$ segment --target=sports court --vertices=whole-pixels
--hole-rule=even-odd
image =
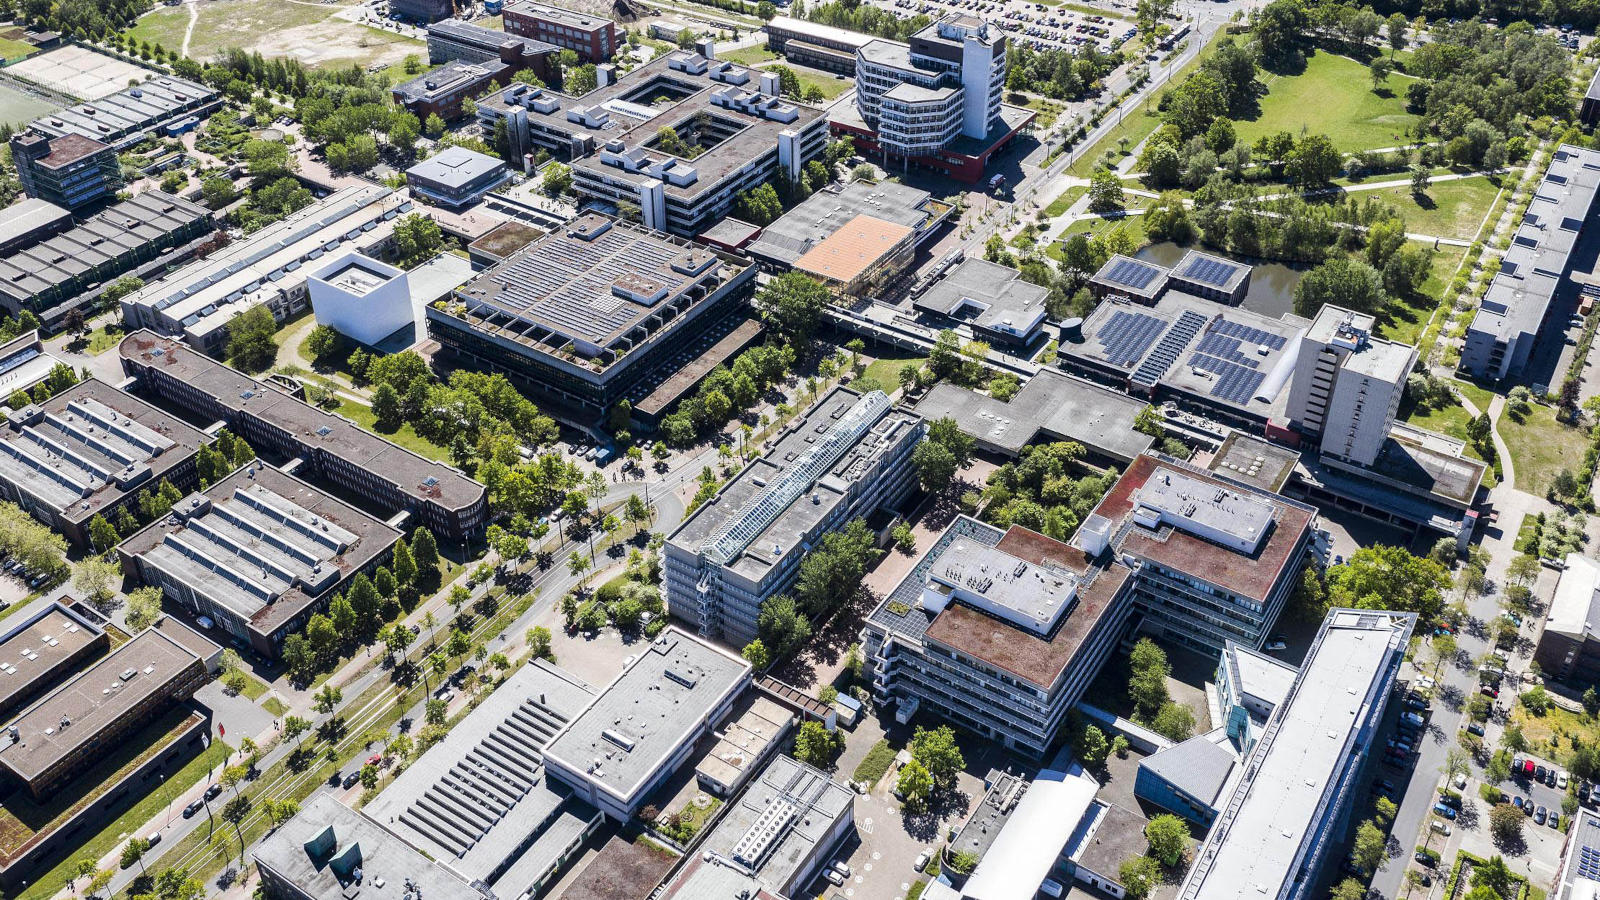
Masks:
[[[143,81],[156,74],[150,70],[76,45],[65,46],[35,55],[9,67],[7,71],[34,83],[67,93],[82,100],[98,100],[129,86],[129,81]]]

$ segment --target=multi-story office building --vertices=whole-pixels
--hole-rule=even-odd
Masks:
[[[1373,466],[1387,443],[1408,377],[1418,356],[1415,347],[1373,336],[1374,316],[1325,305],[1301,338],[1289,396],[1288,413],[1292,426],[1307,436],[1320,439],[1321,454],[1362,466]]]
[[[115,194],[122,184],[121,168],[116,149],[101,141],[78,134],[69,134],[53,138],[35,132],[24,132],[11,138],[9,143],[12,159],[24,192],[29,196],[74,210],[97,203]]]
[[[73,134],[108,144],[119,150],[133,145],[153,134],[174,133],[192,128],[196,120],[210,114],[222,105],[222,96],[211,88],[173,76],[157,76],[98,99],[62,109],[33,121],[29,126],[30,131],[53,138]]]
[[[546,235],[456,290],[453,299],[431,305],[426,311],[429,334],[451,354],[474,365],[504,373],[527,385],[552,410],[590,424],[621,399],[637,395],[678,368],[673,361],[738,308],[753,287],[755,270],[747,261],[596,213],[584,213],[563,229]]]
[[[1568,276],[1576,261],[1592,264],[1596,253],[1592,236],[1583,228],[1594,212],[1596,196],[1600,193],[1600,151],[1562,144],[1555,150],[1549,167],[1525,213],[1465,336],[1458,369],[1473,377],[1496,380],[1513,376],[1525,367],[1554,308],[1560,307],[1571,313],[1578,288]]]
[[[430,64],[439,65],[453,61],[472,63],[500,62],[510,66],[513,72],[529,69],[542,80],[548,80],[556,76],[552,63],[560,48],[549,43],[471,24],[460,19],[446,19],[429,26],[427,39]]]
[[[9,720],[14,712],[29,704],[40,695],[110,649],[109,636],[96,624],[63,604],[64,597],[13,617],[20,620],[14,623],[8,618],[6,631],[0,635],[0,659],[6,660],[8,677],[0,684],[0,721]]]
[[[156,190],[149,190],[108,207],[77,226],[59,233],[39,232],[34,239],[21,241],[0,255],[0,307],[13,316],[25,309],[39,317],[47,327],[59,327],[69,310],[86,307],[97,298],[96,286],[109,286],[121,276],[145,265],[157,264],[162,257],[210,233],[216,226],[208,208]]]
[[[763,602],[789,589],[798,575],[800,561],[824,534],[902,503],[914,487],[915,475],[909,457],[927,428],[919,417],[894,407],[880,390],[862,395],[842,386],[829,393],[805,416],[794,421],[775,440],[772,449],[743,470],[669,536],[664,551],[664,585],[670,612],[703,634],[741,647],[758,636],[757,619]]]
[[[767,765],[736,800],[731,800],[716,826],[698,845],[696,855],[683,865],[661,890],[651,895],[661,900],[734,900],[808,896],[808,886],[830,862],[835,846],[854,829],[853,791],[821,771],[787,756],[779,755]]]
[[[1083,524],[1075,542],[1093,557],[1109,550],[1134,569],[1133,602],[1143,631],[1205,653],[1221,653],[1229,640],[1249,648],[1259,648],[1299,578],[1317,521],[1315,508],[1158,454],[1146,453],[1135,460]]]
[[[920,708],[1024,755],[1043,759],[1064,720],[1126,630],[1132,610],[1129,569],[1116,559],[1095,559],[1081,550],[1016,525],[1005,531],[962,515],[946,530],[867,620],[862,637],[878,705],[897,704],[896,718],[907,722]]]
[[[1182,900],[1233,900],[1246,894],[1289,900],[1302,900],[1326,889],[1320,871],[1346,831],[1364,793],[1360,777],[1376,736],[1415,621],[1414,614],[1337,608],[1326,617],[1286,698],[1275,710],[1199,850],[1177,895]]]
[[[512,85],[478,102],[478,121],[491,131],[499,120],[507,122],[512,152],[520,159],[543,150],[571,161],[575,190],[581,200],[631,212],[647,227],[688,237],[702,233],[730,214],[740,193],[773,180],[780,173],[797,180],[806,162],[820,156],[827,142],[827,123],[822,111],[780,98],[777,75],[679,50],[667,53],[621,78],[576,99],[526,85]]]
[[[340,417],[316,408],[272,385],[249,377],[193,350],[189,346],[146,330],[129,333],[119,345],[123,369],[144,391],[192,417],[210,423],[222,421],[264,457],[284,461],[298,458],[303,466],[295,474],[331,485],[345,498],[390,515],[402,510],[411,513],[413,525],[427,526],[440,541],[464,542],[480,533],[486,522],[486,495],[483,486],[455,469],[413,453]]]
[[[870,35],[787,16],[777,16],[767,22],[765,29],[768,48],[794,62],[845,75],[854,75],[856,68],[856,51],[877,39]]]
[[[1534,657],[1544,675],[1579,684],[1600,682],[1600,563],[1580,553],[1567,554],[1554,595],[1547,609],[1544,626],[1540,633]]]
[[[403,20],[416,23],[431,23],[450,18],[455,13],[453,0],[390,0],[390,12]]]
[[[513,72],[512,67],[497,58],[478,62],[452,60],[394,87],[391,92],[395,103],[422,120],[435,115],[446,121],[452,121],[463,116],[463,103],[482,95],[485,91],[506,83]]]
[[[9,723],[0,735],[0,773],[29,791],[36,800],[46,800],[58,786],[98,761],[120,738],[147,725],[153,717],[179,701],[188,699],[208,678],[206,661],[186,641],[173,638],[172,629],[189,630],[174,623],[143,631],[43,697]],[[204,639],[191,632],[186,637],[201,643]]]
[[[7,428],[0,434],[0,498],[16,504],[75,543],[86,546],[90,521],[98,515],[115,522],[118,510],[136,501],[138,493],[166,481],[183,491],[196,485],[195,458],[200,446],[211,441],[206,434],[158,408],[92,378],[54,396],[41,405],[30,404],[7,414]]]
[[[413,193],[428,202],[449,209],[457,210],[478,202],[485,194],[510,180],[512,174],[503,160],[462,147],[451,147],[406,169],[406,180]]]
[[[619,44],[615,24],[611,19],[593,16],[547,4],[523,1],[505,6],[503,13],[503,27],[507,34],[534,39],[576,52],[582,62],[602,63],[611,59]]]
[[[277,658],[288,635],[299,632],[313,613],[325,610],[332,597],[343,592],[355,574],[371,574],[388,559],[401,534],[397,529],[275,468],[253,461],[200,493],[191,494],[173,506],[172,512],[124,540],[117,548],[124,570],[140,583],[160,588],[165,596],[202,616],[267,658]]]
[[[934,22],[912,36],[908,44],[879,38],[856,49],[856,89],[853,102],[834,106],[833,131],[853,135],[862,151],[881,155],[885,164],[917,165],[970,183],[979,180],[989,157],[1034,119],[1030,111],[1001,103],[1007,70],[1007,38],[1003,31],[974,16],[960,15]]]
[[[726,719],[739,695],[752,683],[752,666],[737,655],[670,627],[638,654],[611,683],[597,693],[588,707],[569,721],[544,747],[543,760],[549,780],[564,786],[616,823],[626,823],[695,751],[697,743]]]
[[[405,192],[377,185],[363,185],[342,189],[198,261],[190,264],[120,299],[124,320],[129,328],[147,328],[166,334],[179,336],[204,353],[219,357],[227,354],[227,322],[248,309],[264,305],[280,323],[309,309],[307,275],[313,270],[307,264],[333,252],[352,251],[377,259],[387,255],[392,245],[394,219],[413,208]]]

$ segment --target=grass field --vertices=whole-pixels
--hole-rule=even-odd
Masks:
[[[30,55],[37,50],[34,46],[24,41],[0,36],[0,58],[11,61]]]
[[[1080,233],[1086,233],[1093,237],[1112,229],[1123,229],[1131,236],[1135,247],[1142,247],[1150,242],[1144,228],[1142,216],[1129,216],[1121,218],[1108,219],[1098,218],[1078,220],[1068,227],[1061,237],[1065,238]],[[1054,249],[1060,245],[1052,245],[1052,252],[1059,252]]]
[[[1467,399],[1471,401],[1481,412],[1487,410],[1495,395],[1493,391],[1469,382],[1453,379],[1452,384],[1455,389]]]
[[[196,60],[208,60],[231,46],[258,50],[266,56],[288,56],[311,66],[394,64],[413,52],[426,56],[425,43],[404,36],[353,22],[337,15],[346,5],[333,4],[285,3],[280,0],[215,0],[197,5],[198,14],[187,54]],[[189,6],[159,7],[139,19],[129,34],[176,51],[181,47],[189,22]]]
[[[755,45],[724,53],[719,53],[719,58],[738,64],[748,66],[755,66],[763,63],[772,62],[780,59],[780,55],[763,45]]]
[[[1406,131],[1418,118],[1404,110],[1404,95],[1411,76],[1390,75],[1387,95],[1373,94],[1366,67],[1347,57],[1318,52],[1309,58],[1304,72],[1291,76],[1269,75],[1266,79],[1268,93],[1260,99],[1260,114],[1253,120],[1235,122],[1238,140],[1251,144],[1261,136],[1287,130],[1298,137],[1304,130],[1326,133],[1340,151],[1347,152],[1402,145]]]
[[[884,776],[892,765],[897,752],[887,739],[882,739],[873,746],[852,773],[852,780],[872,785]]]
[[[336,412],[364,428],[379,434],[398,445],[426,457],[450,464],[451,458],[447,448],[441,447],[417,434],[410,423],[404,423],[396,430],[392,432],[382,430],[377,427],[375,417],[368,405],[341,398],[341,404]]]
[[[55,104],[34,97],[5,85],[0,85],[0,123],[16,126],[25,124],[32,120],[56,111],[59,107]]]
[[[1048,218],[1053,219],[1065,215],[1076,201],[1087,192],[1087,186],[1078,185],[1069,188],[1050,202],[1044,211]]]
[[[1500,190],[1500,177],[1474,176],[1448,181],[1434,182],[1420,204],[1408,186],[1386,188],[1351,196],[1369,196],[1391,204],[1405,219],[1408,232],[1470,241],[1476,238],[1482,223]]]
[[[1461,404],[1456,403],[1451,406],[1441,409],[1430,409],[1425,412],[1419,412],[1413,407],[1402,420],[1414,426],[1454,437],[1461,440],[1467,440],[1467,425],[1473,416]]]
[[[60,890],[76,860],[85,856],[96,859],[108,853],[170,803],[172,797],[182,793],[205,778],[208,772],[226,760],[233,748],[221,741],[213,740],[208,748],[195,756],[176,773],[86,840],[78,844],[74,851],[18,894],[18,900],[44,900]],[[186,710],[176,709],[148,725],[146,731],[127,742],[134,747],[156,729],[174,729],[186,716]],[[110,772],[101,772],[102,765],[76,780],[81,783],[99,784],[115,778]],[[6,804],[10,820],[12,799],[8,797]],[[90,779],[98,773],[107,777],[99,780]]]
[[[1435,252],[1429,277],[1418,292],[1407,298],[1395,300],[1382,310],[1378,317],[1378,333],[1387,339],[1416,345],[1438,303],[1438,299],[1464,257],[1467,248],[1455,247],[1441,247]]]
[[[1533,405],[1529,414],[1522,423],[1517,423],[1508,415],[1501,415],[1496,424],[1498,431],[1511,452],[1517,488],[1542,497],[1549,486],[1552,477],[1564,468],[1577,470],[1582,461],[1586,446],[1584,430],[1557,422],[1552,407]]]

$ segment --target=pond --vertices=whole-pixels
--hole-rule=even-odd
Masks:
[[[1294,288],[1305,271],[1279,262],[1240,260],[1252,264],[1251,282],[1245,298],[1240,305],[1244,308],[1263,315],[1276,318],[1293,311],[1293,298]],[[1137,258],[1167,267],[1175,266],[1190,248],[1169,241],[1147,245],[1135,254]],[[1206,251],[1227,259],[1226,255],[1202,248]]]

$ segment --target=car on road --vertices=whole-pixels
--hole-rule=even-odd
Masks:
[[[1458,814],[1456,810],[1442,803],[1437,803],[1432,810],[1435,814],[1449,820],[1454,820]]]
[[[204,803],[198,799],[188,804],[184,809],[182,815],[186,819],[191,818],[204,808]]]
[[[208,801],[213,800],[223,792],[223,786],[219,783],[213,783],[207,787],[203,795],[204,800]]]
[[[357,771],[349,773],[345,776],[341,784],[344,789],[349,789],[359,782],[361,774]]]
[[[366,765],[381,766],[383,762],[383,757],[382,753],[374,753],[366,760]]]
[[[914,870],[919,872],[923,871],[931,860],[931,851],[924,849],[916,858],[913,865]]]

